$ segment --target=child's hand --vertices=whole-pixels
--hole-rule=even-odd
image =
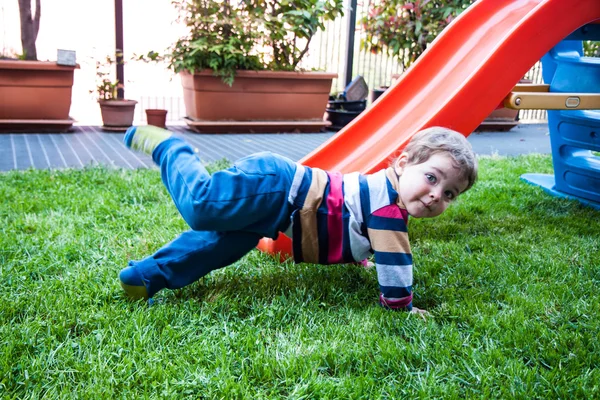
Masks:
[[[423,309],[419,309],[419,308],[413,306],[411,311],[409,312],[412,314],[416,314],[418,315],[425,320],[426,318],[431,316],[429,312]]]
[[[363,266],[368,269],[374,267],[375,265],[376,264],[372,262],[367,260],[364,260],[363,262]]]

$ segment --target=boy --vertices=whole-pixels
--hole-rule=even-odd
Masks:
[[[131,262],[119,274],[122,287],[129,296],[135,298],[149,298],[163,288],[180,288],[194,282],[211,271],[231,264],[254,248],[262,237],[276,238],[281,230],[293,239],[294,261],[325,264],[360,262],[373,254],[380,287],[379,302],[384,307],[422,313],[412,305],[412,260],[407,231],[408,215],[418,218],[434,217],[443,213],[449,204],[473,185],[477,177],[477,162],[471,146],[461,134],[446,128],[434,127],[417,133],[399,157],[388,168],[371,175],[343,174],[303,166],[281,156],[269,153],[259,153],[241,159],[230,168],[210,176],[190,146],[167,130],[145,126],[130,128],[123,139],[127,147],[149,154],[160,167],[162,179],[177,208],[191,229],[144,260]]]

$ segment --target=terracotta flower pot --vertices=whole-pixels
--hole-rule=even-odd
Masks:
[[[0,120],[4,126],[20,126],[19,130],[36,132],[41,129],[54,128],[58,131],[68,130],[73,125],[73,120],[69,118],[74,72],[80,66],[59,66],[55,62],[8,60],[0,60]]]
[[[184,94],[184,100],[187,116],[193,119],[222,121],[227,120],[245,121],[260,120],[274,121],[281,120],[322,120],[331,88],[332,80],[338,74],[316,72],[260,71],[237,71],[234,82],[231,87],[223,83],[220,77],[214,76],[211,70],[198,71],[193,75],[186,72],[180,73]]]
[[[147,109],[145,110],[147,118],[147,124],[163,128],[166,128],[166,120],[167,110],[161,109]]]
[[[510,130],[519,124],[519,110],[511,109],[502,107],[494,110],[487,117],[476,129],[476,131],[508,131]],[[533,82],[528,79],[522,79],[517,83],[522,84],[530,84]]]
[[[134,100],[99,100],[104,128],[111,130],[125,130],[132,125],[134,116],[135,106],[138,102]]]

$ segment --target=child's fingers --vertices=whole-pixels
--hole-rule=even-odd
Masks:
[[[427,318],[425,317],[430,317],[431,315],[429,312],[423,309],[419,309],[419,308],[413,306],[412,310],[411,311],[412,314],[416,314],[425,320]]]

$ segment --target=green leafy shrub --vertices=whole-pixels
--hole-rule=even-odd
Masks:
[[[365,35],[361,43],[361,47],[376,54],[384,53],[390,56],[397,58],[404,69],[408,68],[424,51],[435,38],[453,19],[471,4],[472,0],[417,0],[413,1],[399,0],[389,0],[372,4],[368,13],[361,21]]]
[[[118,97],[117,92],[118,88],[122,87],[121,83],[118,80],[112,79],[114,72],[114,66],[118,62],[110,56],[106,56],[104,61],[96,60],[96,90],[90,90],[90,94],[95,94],[99,100],[116,100]],[[120,52],[117,56],[122,55]]]
[[[187,71],[191,73],[207,68],[211,69],[231,85],[236,70],[255,70],[264,69],[260,54],[256,51],[259,33],[259,22],[255,16],[239,8],[244,4],[233,4],[227,0],[222,2],[211,0],[180,0],[174,2],[180,13],[180,18],[189,29],[189,35],[181,38],[175,43],[166,57],[170,68],[176,72]]]
[[[339,16],[343,15],[343,0],[258,0],[244,0],[245,7],[260,20],[259,24],[266,34],[258,38],[260,46],[269,50],[266,59],[266,69],[277,70],[295,70],[308,51],[311,40],[317,31],[325,29],[324,22],[334,20]]]
[[[279,70],[290,71],[297,70],[300,62],[307,53],[312,38],[319,29],[324,29],[324,22],[335,19],[343,14],[343,0],[243,0],[239,1],[223,0],[175,0],[173,3],[179,11],[179,22],[183,22],[188,29],[188,34],[180,39],[167,51],[162,55],[156,52],[150,52],[141,59],[167,62],[170,68],[175,72],[187,71],[191,73],[204,69],[212,69],[217,76],[221,76],[224,82],[232,85],[236,70]]]
[[[600,57],[600,42],[598,41],[583,41],[583,45],[584,55],[590,57]]]

